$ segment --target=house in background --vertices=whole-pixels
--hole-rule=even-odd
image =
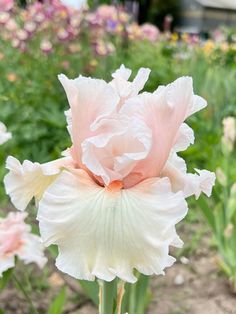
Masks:
[[[178,26],[175,28],[179,32],[186,32],[194,34],[204,32],[208,32],[222,25],[231,26],[236,26],[236,0],[180,0],[180,10],[178,22]]]

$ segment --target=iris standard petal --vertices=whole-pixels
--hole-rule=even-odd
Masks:
[[[188,109],[193,100],[193,94],[192,79],[189,77],[183,77],[160,89],[159,92],[152,94],[148,93],[144,93],[132,98],[128,99],[120,111],[123,114],[130,116],[135,116],[143,120],[152,131],[152,136],[153,140],[152,147],[147,157],[144,161],[140,161],[133,171],[140,174],[142,179],[159,176],[169,156],[171,150],[175,142],[179,129],[185,118]]]
[[[82,144],[83,157],[82,162],[91,172],[97,176],[101,176],[106,185],[115,180],[123,180],[135,166],[139,160],[145,159],[151,149],[152,141],[152,133],[151,131],[142,120],[135,118],[125,118],[116,117],[116,119],[103,119],[104,122],[102,126],[103,131],[97,136],[87,138]]]
[[[67,126],[71,136],[74,148],[74,152],[73,157],[79,166],[81,166],[81,144],[85,138],[95,135],[91,129],[92,125],[96,124],[96,121],[113,113],[119,101],[119,97],[111,86],[108,85],[105,81],[97,79],[88,78],[80,76],[76,79],[68,79],[65,75],[61,74],[58,77],[65,90],[70,106],[70,111],[66,111],[67,121],[72,124]]]

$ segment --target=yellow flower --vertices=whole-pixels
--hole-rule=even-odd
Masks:
[[[179,37],[178,33],[175,33],[171,34],[171,41],[175,41],[174,42],[178,41]]]

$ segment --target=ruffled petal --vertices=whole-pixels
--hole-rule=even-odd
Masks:
[[[6,257],[1,257],[0,260],[0,277],[2,277],[3,272],[7,271],[9,269],[14,267],[15,265],[15,259],[14,255],[12,255],[7,257],[5,256]]]
[[[127,81],[128,81],[128,80],[130,77],[132,73],[132,71],[131,70],[127,68],[122,64],[119,69],[116,70],[112,75],[112,76],[114,79],[119,78],[117,79],[121,78]]]
[[[195,139],[193,130],[185,123],[182,123],[177,134],[176,140],[173,149],[177,152],[186,150],[189,146],[190,145],[194,143],[194,139]]]
[[[133,171],[141,174],[140,178],[144,179],[148,177],[158,177],[168,158],[171,150],[176,140],[179,129],[185,118],[189,107],[193,100],[193,96],[192,79],[189,77],[182,77],[153,94],[148,93],[144,93],[132,98],[128,99],[120,111],[123,114],[130,116],[136,116],[144,121],[148,127],[152,130],[153,140],[153,145],[148,157],[144,161],[140,161]]]
[[[121,98],[121,101],[126,99],[126,98],[134,96],[138,94],[143,88],[149,77],[151,71],[147,68],[140,68],[136,76],[133,81],[134,82],[129,82],[128,80],[131,74],[132,73],[130,69],[125,68],[124,65],[120,65],[122,66],[112,74],[113,79],[110,83],[110,84],[116,91]]]
[[[213,187],[215,183],[216,177],[215,173],[211,172],[207,170],[203,170],[195,169],[195,170],[199,175],[200,184],[200,188],[203,193],[209,197],[211,196],[212,190]]]
[[[207,106],[207,101],[203,98],[197,95],[194,95],[193,98],[193,100],[190,106],[189,107],[186,117],[186,118],[191,115],[201,110]]]
[[[105,81],[97,79],[93,79],[80,76],[76,79],[68,79],[65,75],[61,74],[58,77],[65,90],[70,106],[70,110],[66,112],[68,127],[74,147],[74,152],[73,157],[80,167],[81,165],[81,144],[84,139],[90,136],[94,135],[91,130],[91,125],[95,123],[102,118],[110,115],[116,108],[120,99],[112,87],[108,85]]]
[[[22,246],[21,250],[18,251],[17,254],[21,260],[23,260],[25,264],[33,263],[37,264],[39,268],[43,268],[45,265],[47,261],[47,259],[44,255],[44,247],[40,238],[40,237],[37,236],[31,233],[26,233],[24,236],[23,240],[24,245]]]
[[[106,185],[115,180],[122,180],[135,166],[139,160],[146,158],[150,150],[152,142],[152,137],[151,130],[146,126],[144,122],[136,118],[127,119],[126,117],[116,117],[116,119],[103,119],[103,124],[102,126],[104,131],[94,137],[87,138],[82,144],[83,157],[82,162],[86,167],[88,169],[94,174],[101,177]]]
[[[182,193],[173,193],[168,178],[161,179],[155,178],[146,180],[130,189],[111,189],[97,186],[84,170],[77,170],[72,173],[63,171],[45,193],[39,204],[38,217],[41,235],[46,245],[54,244],[58,245],[59,253],[56,264],[60,270],[76,278],[88,280],[92,280],[96,277],[111,282],[116,276],[127,282],[135,282],[136,278],[133,274],[134,268],[145,274],[163,274],[164,268],[173,265],[174,258],[169,255],[169,245],[181,246],[181,242],[176,233],[175,226],[187,213],[187,206]]]
[[[215,182],[215,174],[209,171],[205,170],[199,170],[195,169],[198,174],[186,173],[186,165],[183,159],[178,157],[174,152],[169,159],[166,165],[161,174],[162,177],[168,177],[170,180],[172,185],[172,189],[174,192],[183,191],[186,198],[194,194],[197,199],[200,195],[202,191],[205,194],[209,197],[211,194],[213,186]]]
[[[40,200],[45,190],[55,179],[61,170],[61,168],[68,166],[72,164],[71,158],[63,158],[44,164],[34,163],[30,161],[26,160],[21,164],[15,157],[9,156],[6,162],[6,168],[9,169],[9,173],[5,176],[4,181],[6,192],[10,197],[12,202],[16,208],[23,211],[34,196],[36,200]]]

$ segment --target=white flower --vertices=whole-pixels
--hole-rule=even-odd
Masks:
[[[175,259],[169,255],[169,245],[179,247],[183,244],[176,232],[175,225],[187,214],[187,205],[185,198],[194,194],[197,198],[202,191],[209,196],[216,176],[205,170],[198,170],[193,174],[189,174],[184,160],[177,156],[177,152],[186,149],[194,140],[193,130],[183,122],[190,115],[206,106],[206,102],[200,97],[193,94],[192,79],[188,77],[183,77],[168,85],[160,87],[153,93],[140,93],[150,73],[150,69],[141,69],[132,83],[128,81],[132,71],[122,66],[113,75],[113,79],[110,83],[100,80],[80,76],[72,81],[63,75],[58,76],[68,96],[70,108],[66,113],[68,129],[73,145],[63,153],[66,157],[43,165],[26,161],[21,164],[11,156],[7,161],[7,167],[10,171],[5,178],[6,190],[16,207],[23,210],[32,198],[36,198],[39,207],[38,216],[41,235],[46,245],[57,244],[59,249],[56,265],[61,270],[76,278],[91,280],[97,278],[109,281],[117,277],[129,282],[135,282],[134,268],[146,275],[163,274],[165,268],[172,265]]]
[[[1,121],[0,123],[0,145],[5,143],[6,142],[10,139],[12,138],[12,134],[9,132],[7,132],[7,128],[6,127]]]
[[[64,5],[75,9],[80,10],[86,7],[87,5],[87,0],[61,0],[61,1]]]
[[[232,151],[234,147],[234,145],[236,138],[236,119],[233,117],[229,117],[231,116],[224,118],[223,121],[224,134],[223,135],[222,140],[223,148],[224,146],[227,150]]]

